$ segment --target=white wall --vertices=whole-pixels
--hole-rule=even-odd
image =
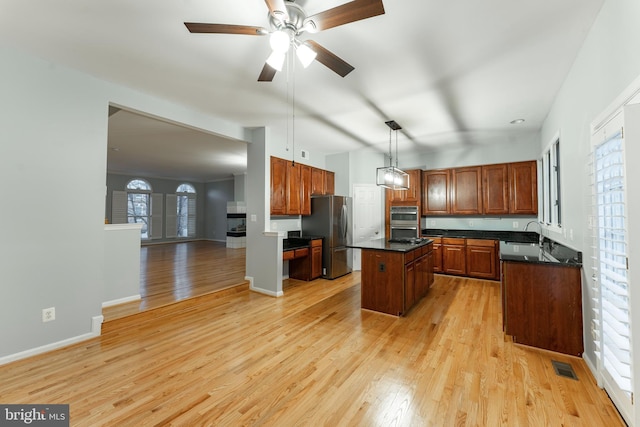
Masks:
[[[104,226],[105,236],[105,271],[104,294],[102,301],[103,307],[140,299],[140,235],[142,224],[109,224]]]
[[[100,317],[105,285],[104,228],[108,103],[161,117],[240,140],[243,136],[243,129],[214,117],[107,82],[3,46],[0,50],[0,142],[0,179],[5,189],[0,217],[0,222],[5,225],[0,245],[1,296],[0,304],[0,364],[11,355],[83,337],[95,332],[94,318]],[[45,323],[41,322],[41,310],[49,307],[56,307],[56,321]]]
[[[593,367],[596,363],[590,332],[592,316],[591,267],[589,236],[590,190],[586,162],[590,147],[590,125],[640,73],[640,3],[636,0],[607,0],[604,5],[555,100],[541,131],[541,143],[546,145],[556,132],[560,131],[561,147],[561,173],[563,212],[563,229],[573,231],[573,240],[561,233],[553,238],[559,241],[584,252],[583,285],[583,304],[585,335],[585,357]],[[630,167],[627,182],[637,182],[637,168]],[[635,165],[640,159],[627,157],[627,165]],[[640,235],[629,235],[629,241],[637,241]],[[628,197],[634,197],[633,186]],[[635,260],[630,259],[630,265],[634,265]],[[631,215],[631,220],[639,217]]]

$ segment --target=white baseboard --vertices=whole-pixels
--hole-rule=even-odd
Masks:
[[[254,286],[254,278],[249,276],[245,276],[245,280],[249,281],[249,289],[252,291],[266,295],[274,297],[280,297],[284,295],[283,291],[277,292],[276,292]]]
[[[128,302],[140,300],[142,295],[138,294],[127,297],[117,299],[108,301],[102,303],[102,308],[108,307]]]
[[[601,377],[598,372],[596,367],[594,366],[589,358],[585,357],[584,352],[582,356],[582,357],[597,383],[598,387],[603,388],[602,378]]]
[[[101,334],[101,325],[103,321],[103,315],[92,317],[92,328],[91,332],[73,337],[63,340],[13,354],[8,356],[0,357],[0,366],[5,364],[37,355],[55,350],[64,347],[84,341],[97,337]]]

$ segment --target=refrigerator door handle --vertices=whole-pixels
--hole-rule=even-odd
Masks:
[[[341,216],[342,229],[342,233],[343,237],[346,241],[348,229],[348,223],[347,206],[345,203],[342,207]]]

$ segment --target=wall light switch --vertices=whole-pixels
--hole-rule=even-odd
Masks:
[[[513,221],[513,227],[514,229],[518,229],[519,227],[519,222],[517,221]]]
[[[255,214],[251,214],[250,217],[251,222],[257,222],[257,216]]]

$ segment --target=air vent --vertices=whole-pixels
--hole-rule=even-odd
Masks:
[[[555,371],[556,375],[564,377],[573,379],[577,381],[578,378],[570,364],[552,360],[551,362]]]

